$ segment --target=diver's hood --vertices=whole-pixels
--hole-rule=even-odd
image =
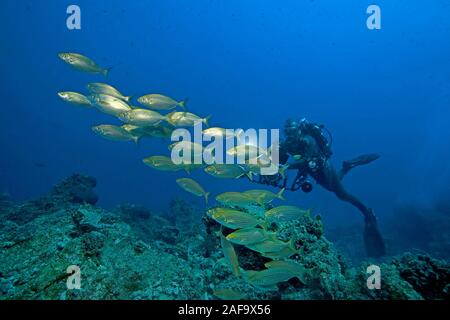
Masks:
[[[284,132],[286,136],[290,136],[295,135],[297,134],[300,128],[300,123],[302,122],[296,119],[295,119],[290,118],[286,120],[284,126]]]

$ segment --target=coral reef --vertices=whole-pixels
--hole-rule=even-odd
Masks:
[[[58,199],[53,198],[59,207],[50,213],[37,215],[23,226],[7,218],[9,212],[2,212],[1,222],[0,275],[0,299],[178,299],[201,298],[200,293],[204,292],[202,285],[195,277],[196,272],[183,259],[159,249],[157,245],[147,243],[139,239],[128,224],[121,222],[121,217],[88,204],[74,205],[68,202],[65,207]],[[66,269],[72,265],[78,265],[81,270],[81,290],[66,290]],[[51,201],[51,195],[46,197],[46,201]]]
[[[120,217],[122,222],[128,223],[138,237],[144,241],[150,242],[155,241],[162,242],[173,245],[178,242],[180,233],[179,229],[170,221],[164,217],[153,213],[147,208],[141,205],[125,204],[118,207],[114,212]]]
[[[186,230],[192,230],[197,228],[201,224],[201,220],[204,213],[204,210],[198,210],[189,203],[181,199],[174,199],[170,202],[170,206],[169,219],[176,225],[181,229]]]
[[[351,267],[331,242],[324,237],[324,228],[320,217],[306,214],[298,220],[273,224],[268,227],[280,241],[291,240],[298,252],[289,258],[308,270],[305,282],[295,278],[277,284],[276,288],[264,288],[252,285],[243,277],[236,277],[225,258],[217,235],[218,225],[205,215],[203,210],[190,206],[181,200],[173,200],[170,215],[159,215],[142,206],[125,204],[109,212],[93,205],[98,199],[94,191],[95,179],[75,174],[57,185],[49,194],[38,199],[21,204],[15,204],[10,201],[0,207],[0,299],[214,299],[232,297],[251,299],[449,299],[450,265],[444,261],[436,260],[428,256],[409,253],[379,265],[382,271],[382,290],[371,290],[366,287],[368,261],[357,267]],[[243,246],[236,246],[240,268],[248,270],[261,270],[270,259]],[[81,289],[68,290],[66,283],[70,274],[66,273],[67,268],[74,265],[79,266],[81,273]],[[224,230],[224,235],[232,231]]]

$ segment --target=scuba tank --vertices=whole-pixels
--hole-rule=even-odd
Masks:
[[[318,144],[321,151],[326,158],[330,158],[332,154],[331,148],[332,144],[332,135],[330,131],[323,125],[315,123],[309,123],[306,119],[302,119],[299,126],[300,132],[303,135],[308,135],[314,138]],[[328,137],[325,136],[325,132],[326,134]]]

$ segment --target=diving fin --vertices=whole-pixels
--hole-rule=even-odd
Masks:
[[[376,218],[371,209],[369,209],[369,214],[365,217],[364,240],[365,247],[366,253],[369,257],[376,258],[382,257],[386,254],[386,250],[385,246],[384,241],[379,231]]]
[[[380,156],[381,155],[373,153],[375,154],[367,154],[361,155],[353,159],[346,161],[343,162],[343,168],[348,167],[352,168],[358,166],[368,164],[376,160],[380,157]]]
[[[342,165],[342,169],[340,170],[339,175],[340,180],[352,169],[358,166],[365,165],[370,163],[376,160],[381,156],[378,154],[372,153],[374,154],[367,154],[361,155],[353,159],[345,161],[343,161]]]

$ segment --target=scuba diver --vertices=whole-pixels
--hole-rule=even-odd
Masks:
[[[284,128],[285,140],[280,143],[279,152],[280,150],[279,162],[288,166],[288,170],[297,170],[297,174],[291,186],[287,186],[287,178],[279,174],[272,176],[267,176],[259,175],[259,181],[254,182],[266,184],[294,191],[301,189],[305,192],[312,192],[312,184],[307,177],[312,177],[317,183],[327,190],[332,192],[341,200],[348,202],[354,206],[363,214],[365,223],[364,234],[364,242],[367,255],[371,257],[380,257],[385,255],[385,247],[384,242],[378,229],[376,217],[371,209],[364,204],[356,197],[348,192],[342,184],[342,180],[349,171],[358,166],[367,164],[379,158],[378,154],[367,154],[348,161],[344,161],[340,170],[336,171],[330,159],[332,155],[331,147],[332,141],[332,137],[329,131],[322,125],[309,122],[305,119],[299,121],[292,119],[288,119],[285,124]]]

